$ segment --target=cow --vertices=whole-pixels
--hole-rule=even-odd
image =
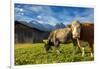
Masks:
[[[46,43],[45,42],[45,46],[44,46],[46,51],[49,51],[47,50],[51,49],[51,48],[53,45],[56,49],[57,53],[60,53],[58,49],[60,44],[60,43],[64,43],[71,42],[72,38],[71,28],[68,26],[65,28],[53,30],[50,34]]]
[[[82,56],[84,56],[84,49],[80,44],[80,40],[83,41],[88,42],[89,46],[91,50],[91,58],[93,56],[94,50],[93,46],[94,42],[94,24],[92,23],[81,23],[77,20],[73,20],[75,21],[72,21],[71,25],[72,37],[74,41],[74,45],[77,45],[81,51],[82,52]]]

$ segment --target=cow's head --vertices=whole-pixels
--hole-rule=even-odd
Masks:
[[[47,52],[50,48],[50,46],[48,40],[42,41],[46,44],[44,44],[44,48],[46,51]]]
[[[72,33],[72,37],[75,39],[80,38],[81,25],[79,21],[75,20],[71,22],[73,23],[71,25]]]

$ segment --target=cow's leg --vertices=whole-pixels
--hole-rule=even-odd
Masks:
[[[57,54],[60,54],[59,48],[59,44],[57,47],[56,45],[56,50]]]
[[[80,41],[81,40],[77,39],[78,47],[82,54],[83,57],[85,54],[84,47],[81,47]]]
[[[77,48],[77,43],[76,39],[72,39],[73,45],[73,49],[72,54],[73,58],[76,54]],[[74,61],[74,59],[70,60],[73,61]]]
[[[77,42],[74,38],[72,41],[73,41],[73,55],[75,55],[77,46]]]
[[[56,41],[55,43],[55,47],[57,54],[60,54],[59,47],[59,41]]]
[[[93,48],[93,44],[91,47],[91,57],[95,56],[94,55]]]
[[[93,55],[94,51],[93,42],[89,42],[89,46],[91,49],[91,57],[95,56]]]
[[[86,55],[85,54],[84,47],[82,47],[82,56]]]
[[[82,52],[81,48],[80,41],[81,40],[77,39],[77,42],[79,50]]]

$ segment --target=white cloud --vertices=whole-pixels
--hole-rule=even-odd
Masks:
[[[60,22],[55,18],[52,16],[47,16],[46,15],[45,20],[47,20],[47,24],[48,22],[49,24],[54,26],[58,23]]]
[[[36,17],[40,19],[43,17],[39,15]]]
[[[59,22],[55,17],[51,16],[45,16],[41,15],[40,17],[39,15],[37,19],[39,23],[43,23],[48,24],[55,26],[57,22],[58,24]]]
[[[55,13],[50,7],[46,6],[39,6],[31,5],[33,6],[24,5],[24,8],[15,8],[16,11],[15,11],[18,15],[19,10],[20,11],[19,15],[25,16],[25,14],[29,15],[27,14],[32,14],[34,17],[34,13],[38,14],[36,15],[37,16],[33,18],[33,19],[37,19],[39,22],[40,23],[44,23],[49,24],[54,26],[56,23],[61,23],[61,22],[65,24],[67,23],[71,23],[72,20],[76,19],[82,21],[93,21],[94,18],[93,11],[89,10],[88,9],[83,12],[79,13],[77,10],[73,11],[72,11],[75,16],[71,16],[70,13],[69,8],[68,11],[64,9],[62,9],[64,10],[59,13]],[[27,19],[28,21],[32,19],[30,18],[31,17],[26,17],[26,21]],[[24,17],[23,18],[25,21]],[[56,14],[56,18],[55,16]]]
[[[44,23],[49,24],[54,26],[56,23],[60,23],[58,22],[60,21],[53,16],[55,13],[50,9],[52,8],[45,6],[47,7],[43,6],[33,6],[29,8],[31,10],[36,13],[38,13],[38,16],[36,18],[40,23]]]
[[[20,11],[21,12],[24,10],[21,8]]]
[[[18,14],[14,16],[15,20],[22,21],[26,21],[27,23],[31,21],[32,20],[34,19],[28,17],[24,15],[23,16],[19,14]]]

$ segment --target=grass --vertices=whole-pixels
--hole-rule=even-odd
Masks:
[[[62,53],[58,54],[53,50],[51,50],[47,53],[45,53],[44,47],[44,43],[37,43],[35,44],[15,44],[15,65],[20,65],[35,64],[42,64],[57,63],[72,62],[87,61],[91,61],[95,59],[93,58],[91,58],[89,54],[90,53],[86,53],[84,57],[82,57],[80,52],[77,50],[77,53],[74,55],[72,55],[73,47],[71,43],[69,44],[61,44],[59,49],[61,52]],[[89,52],[89,48],[87,46],[85,49],[86,52]]]

